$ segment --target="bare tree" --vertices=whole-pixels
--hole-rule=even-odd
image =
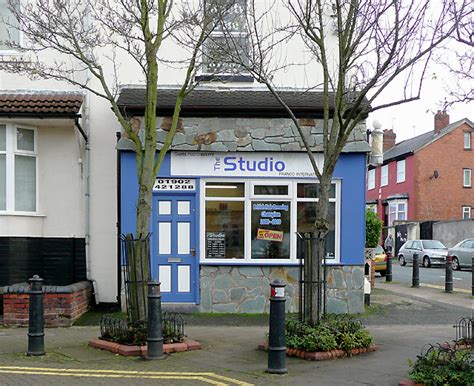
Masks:
[[[227,53],[227,60],[237,62],[259,82],[265,85],[286,111],[299,133],[320,185],[320,192],[314,227],[314,232],[318,242],[313,250],[316,254],[305,282],[305,295],[311,295],[314,304],[305,303],[307,322],[314,323],[320,319],[322,312],[320,291],[312,283],[321,280],[321,265],[325,252],[325,241],[329,228],[328,213],[331,182],[336,163],[353,130],[364,121],[369,112],[419,99],[426,70],[434,49],[455,33],[459,21],[465,14],[465,3],[453,0],[288,0],[286,4],[290,17],[285,20],[266,9],[261,9],[256,0],[250,0],[248,5],[247,34],[249,43],[246,51],[241,49],[237,40],[229,32],[226,44],[220,48]],[[281,96],[274,80],[282,64],[274,61],[275,52],[282,50],[281,45],[292,44],[298,37],[303,40],[305,48],[319,65],[319,73],[314,73],[314,89],[322,91],[323,133],[323,146],[312,150],[297,118],[290,107]],[[395,79],[403,79],[405,86],[400,94],[387,89]],[[324,155],[324,165],[318,168],[313,151],[321,151]],[[388,102],[376,104],[382,94],[388,98]],[[456,3],[459,12],[450,12]]]
[[[152,203],[152,191],[155,179],[175,134],[182,104],[185,97],[194,86],[194,75],[198,68],[198,61],[202,46],[217,19],[205,8],[207,0],[200,2],[181,1],[178,5],[169,0],[24,0],[20,6],[17,0],[9,0],[9,8],[17,20],[12,26],[20,30],[25,39],[24,44],[20,45],[11,41],[6,43],[12,48],[24,54],[19,58],[1,62],[1,69],[34,78],[51,79],[69,83],[107,101],[126,135],[133,142],[136,154],[138,185],[138,198],[136,220],[136,245],[138,249],[149,232]],[[156,113],[159,66],[173,64],[181,66],[184,75],[177,94],[171,127],[162,148],[156,157]],[[138,128],[134,119],[130,119],[117,105],[116,96],[121,75],[119,55],[126,61],[133,62],[141,71],[142,77],[136,80],[144,82],[146,89],[146,102],[143,120],[143,134]],[[136,251],[143,261],[135,263],[144,267],[143,275],[134,279],[145,286],[148,279],[149,253]],[[145,316],[145,299],[139,299],[138,304],[132,305],[133,310],[132,319]],[[161,49],[166,39],[171,39],[182,48],[178,51]],[[139,297],[146,293],[142,290],[136,289]]]

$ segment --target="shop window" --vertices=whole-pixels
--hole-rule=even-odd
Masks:
[[[36,212],[37,188],[37,157],[36,130],[32,128],[20,127],[10,125],[0,125],[0,211],[13,212]]]
[[[312,183],[293,181],[283,182],[246,180],[248,181],[203,182],[206,195],[203,205],[205,236],[202,246],[205,260],[239,259],[250,263],[277,262],[297,262],[296,256],[300,255],[296,232],[313,232],[317,204],[320,194],[320,187],[318,183]],[[330,191],[329,218],[330,227],[326,247],[326,258],[336,259],[339,222],[337,212],[338,205],[336,184],[332,183]]]

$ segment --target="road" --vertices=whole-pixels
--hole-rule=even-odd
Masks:
[[[444,286],[445,278],[445,268],[437,267],[425,268],[420,266],[420,283],[421,285],[425,284],[432,285]],[[472,272],[464,269],[461,271],[453,271],[453,281],[454,289],[461,289],[471,291]],[[393,262],[393,281],[405,284],[411,284],[412,278],[412,266],[401,267],[395,259]],[[385,279],[380,277],[377,273],[376,278],[377,282],[381,280],[385,281]]]

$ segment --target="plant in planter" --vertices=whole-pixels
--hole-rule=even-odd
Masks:
[[[345,351],[347,355],[352,356],[352,349],[364,349],[368,347],[373,343],[373,339],[367,329],[363,327],[361,323],[350,316],[346,315],[340,315],[328,314],[317,324],[313,326],[303,322],[289,320],[286,324],[286,344],[289,349],[293,348],[303,350],[309,352],[326,352],[337,349]]]

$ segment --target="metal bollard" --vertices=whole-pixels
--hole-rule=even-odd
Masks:
[[[392,272],[392,257],[391,252],[387,252],[387,265],[386,278],[386,282],[392,282],[393,275]]]
[[[445,292],[450,293],[454,292],[453,291],[453,274],[452,261],[452,257],[448,256],[446,260],[445,275]]]
[[[287,374],[286,361],[285,328],[285,289],[286,285],[283,281],[275,280],[270,284],[271,288],[270,307],[269,333],[268,354],[268,366],[266,372],[274,374]]]
[[[43,279],[36,275],[29,279],[30,286],[29,297],[29,317],[28,340],[28,347],[27,356],[38,356],[45,355],[44,344],[44,324],[43,301],[43,294],[42,287]]]
[[[472,282],[471,295],[474,296],[474,256],[472,259],[472,263],[471,268],[472,268],[471,272]]]
[[[149,281],[148,284],[148,292],[147,296],[148,304],[148,320],[147,351],[146,359],[161,359],[165,357],[163,351],[163,340],[161,302],[160,282]]]
[[[419,257],[417,253],[416,252],[413,256],[413,262],[412,281],[412,288],[419,288]]]

